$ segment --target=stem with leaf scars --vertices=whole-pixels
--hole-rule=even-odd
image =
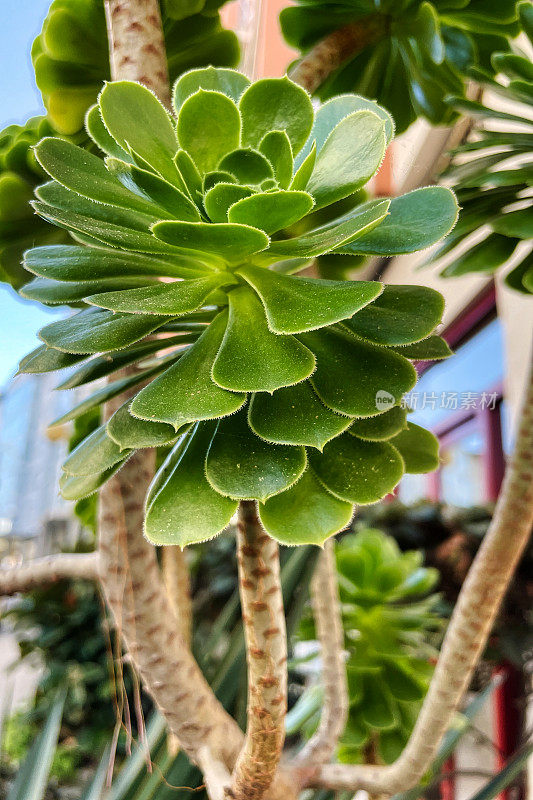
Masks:
[[[287,703],[287,643],[280,575],[278,544],[263,531],[254,501],[242,501],[240,505],[237,541],[237,552],[242,612],[246,643],[248,674],[247,730],[244,744],[233,773],[231,787],[226,796],[240,800],[260,800],[271,783],[281,757],[285,734],[285,718]]]
[[[63,579],[76,579],[95,580],[98,576],[98,553],[78,554],[64,553],[33,560],[27,563],[1,570],[0,575],[0,594],[5,596],[14,594],[18,592],[25,592],[43,584],[56,582]]]
[[[432,681],[414,730],[406,747],[395,763],[385,767],[362,767],[347,765],[324,765],[310,785],[339,790],[355,791],[362,788],[372,793],[394,793],[407,790],[418,782],[429,766],[461,700],[485,645],[509,582],[528,541],[533,523],[533,375],[532,371],[519,423],[514,453],[507,468],[504,481],[491,524],[464,583],[451,619]]]
[[[290,78],[312,94],[321,86],[324,81],[348,59],[383,37],[385,30],[384,17],[376,15],[369,16],[335,30],[320,41],[307,53],[299,61],[290,74]]]
[[[329,539],[326,543],[323,551],[320,556],[311,585],[311,597],[317,637],[321,647],[322,669],[322,681],[324,688],[324,701],[319,728],[298,755],[295,762],[302,774],[307,770],[316,771],[320,765],[329,761],[333,755],[340,737],[346,725],[348,712],[348,692],[346,670],[343,654],[344,650],[344,634],[339,597],[334,546],[334,540]]]
[[[162,550],[162,570],[163,578],[169,598],[177,619],[181,635],[185,643],[190,647],[192,634],[192,608],[190,590],[190,580],[189,571],[184,551],[176,546],[164,546]]]

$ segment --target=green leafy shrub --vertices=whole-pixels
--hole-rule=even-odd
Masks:
[[[35,148],[38,161],[53,179],[39,188],[33,206],[40,216],[70,232],[83,246],[38,247],[26,252],[25,267],[39,277],[23,288],[24,296],[52,304],[84,301],[93,307],[41,329],[44,344],[21,362],[21,371],[46,371],[81,364],[60,386],[72,389],[134,362],[142,368],[91,395],[57,422],[69,420],[130,388],[143,386],[111,419],[82,442],[65,460],[61,489],[67,499],[89,496],[138,448],[175,445],[154,480],[147,497],[145,533],[156,544],[188,544],[213,537],[229,523],[241,499],[258,499],[264,528],[283,544],[319,543],[348,524],[355,504],[374,503],[394,488],[404,471],[430,471],[438,466],[437,442],[428,432],[407,422],[401,399],[417,380],[410,359],[445,356],[450,352],[432,332],[441,319],[443,300],[436,291],[416,286],[384,287],[377,282],[326,281],[295,276],[318,255],[411,252],[438,240],[453,226],[458,212],[454,195],[443,187],[428,187],[395,199],[372,200],[303,235],[291,235],[291,226],[309,214],[357,192],[377,170],[393,130],[390,116],[376,105],[356,96],[330,101],[315,114],[308,94],[287,78],[251,83],[237,71],[209,68],[184,74],[173,91],[177,124],[147,88],[127,81],[107,84],[87,118],[88,133],[107,154],[106,162],[60,139],[46,138]]]
[[[419,116],[426,117],[432,124],[449,124],[457,115],[443,100],[448,93],[463,94],[465,79],[474,65],[491,70],[490,55],[495,50],[509,50],[508,39],[519,35],[515,0],[504,0],[496,3],[492,0],[432,0],[362,0],[331,3],[326,0],[311,3],[306,0],[299,0],[298,4],[284,9],[280,16],[282,30],[288,43],[305,53],[322,39],[337,30],[343,31],[342,41],[353,39],[352,53],[342,60],[342,64],[318,87],[317,94],[322,99],[354,91],[375,99],[391,112],[401,133]]]
[[[484,88],[497,95],[503,95],[508,102],[517,104],[512,112],[497,109],[489,102],[480,103],[455,97],[449,103],[476,120],[473,137],[453,150],[450,163],[441,176],[443,180],[453,182],[462,209],[461,220],[446,243],[433,254],[432,261],[446,254],[449,262],[442,272],[444,277],[453,277],[472,272],[492,273],[509,259],[521,242],[533,239],[533,201],[530,189],[533,179],[533,164],[531,157],[533,142],[533,69],[529,55],[515,47],[512,53],[498,52],[493,54],[491,61],[498,80],[480,71],[475,76]],[[511,288],[526,293],[533,293],[533,254],[530,249],[506,276],[505,281]],[[533,47],[533,6],[528,2],[518,4],[525,36]],[[490,232],[479,241],[479,231],[484,224],[490,227]]]

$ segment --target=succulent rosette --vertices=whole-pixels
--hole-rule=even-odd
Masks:
[[[382,286],[379,282],[322,280],[296,275],[321,254],[393,254],[423,248],[443,237],[455,223],[458,208],[452,191],[436,186],[398,198],[364,201],[342,217],[295,236],[293,226],[307,216],[359,191],[378,169],[394,128],[388,113],[363,98],[347,95],[324,104],[315,114],[309,95],[287,78],[251,82],[235,70],[209,68],[187,72],[177,81],[174,93],[175,119],[143,86],[128,82],[107,83],[87,118],[88,133],[106,155],[105,161],[61,139],[45,138],[36,148],[36,157],[52,179],[38,189],[34,208],[41,217],[69,231],[80,245],[38,247],[26,252],[25,267],[39,277],[24,287],[23,295],[47,303],[86,304],[78,313],[41,329],[42,346],[24,359],[20,370],[33,373],[75,366],[59,388],[75,388],[136,364],[87,396],[60,423],[127,391],[128,399],[106,424],[86,438],[66,459],[61,487],[64,497],[75,499],[94,493],[139,447],[171,447],[146,499],[145,533],[153,543],[185,545],[210,538],[226,527],[242,499],[257,500],[263,525],[272,536],[286,544],[319,543],[348,524],[355,504],[376,502],[393,489],[405,471],[428,471],[438,466],[437,443],[430,433],[407,422],[401,399],[417,382],[412,360],[444,357],[450,352],[435,332],[444,306],[439,293],[419,286]]]

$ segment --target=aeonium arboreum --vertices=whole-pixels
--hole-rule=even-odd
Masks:
[[[442,298],[435,291],[415,286],[383,286],[377,282],[326,281],[294,275],[321,254],[391,254],[416,250],[442,238],[455,223],[457,205],[451,191],[436,186],[398,198],[365,201],[346,214],[302,235],[291,235],[291,227],[311,212],[358,192],[378,169],[393,131],[392,119],[380,107],[360,97],[346,95],[324,104],[315,114],[308,94],[287,78],[252,82],[234,70],[209,68],[185,73],[174,87],[175,120],[146,88],[131,82],[108,83],[87,118],[87,130],[106,155],[105,161],[61,139],[45,138],[36,148],[37,158],[52,179],[37,190],[36,213],[69,231],[78,244],[34,248],[26,253],[25,266],[38,277],[24,288],[24,295],[48,303],[85,304],[77,314],[41,329],[43,345],[23,360],[21,371],[38,372],[76,366],[59,388],[74,388],[133,364],[138,369],[99,388],[59,421],[67,420],[128,390],[129,398],[107,423],[87,437],[65,461],[62,491],[66,498],[78,498],[96,491],[138,447],[168,446],[171,451],[153,481],[146,502],[146,536],[156,544],[188,544],[213,537],[227,525],[241,499],[256,499],[265,529],[283,544],[319,543],[349,523],[354,504],[375,502],[393,489],[405,471],[428,471],[437,466],[437,445],[431,434],[407,422],[400,402],[417,378],[410,359],[443,358],[450,351],[433,332],[442,315]]]

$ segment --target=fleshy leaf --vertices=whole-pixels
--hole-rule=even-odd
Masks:
[[[28,374],[51,372],[57,370],[64,369],[73,365],[87,357],[83,355],[66,353],[62,351],[50,348],[43,344],[38,347],[25,356],[19,363],[18,370],[21,373],[30,373]]]
[[[165,481],[160,486],[157,474],[152,486],[157,486],[157,491],[153,492],[151,487],[148,492],[145,519],[145,534],[149,541],[158,545],[177,545],[182,547],[212,538],[228,525],[238,506],[238,502],[222,496],[212,488],[205,477],[204,462],[214,429],[214,423],[199,423],[181,451],[177,460]]]
[[[204,207],[211,221],[215,223],[225,223],[228,219],[228,210],[233,204],[242,199],[250,196],[253,192],[247,187],[221,181],[216,183],[213,187],[208,190],[204,198]]]
[[[426,287],[410,285],[404,286],[388,285],[377,299],[346,322],[350,329],[360,336],[370,341],[385,345],[405,345],[414,343],[429,336],[440,322],[444,308],[444,298],[436,291]]]
[[[173,93],[173,103],[177,113],[188,98],[200,89],[221,92],[237,103],[244,90],[250,85],[250,81],[241,73],[233,69],[209,67],[202,69],[194,69],[184,73],[176,82]]]
[[[317,357],[317,369],[310,379],[318,395],[328,407],[340,413],[352,416],[369,417],[376,416],[381,407],[380,400],[383,395],[390,400],[391,405],[399,402],[404,393],[414,387],[416,380],[416,373],[410,362],[397,354],[357,339],[339,329],[324,329],[303,334],[299,337]]]
[[[353,507],[351,503],[340,500],[327,491],[309,467],[300,480],[289,489],[271,498],[263,505],[258,506],[262,524],[270,535],[281,543],[290,546],[308,544],[322,545],[324,541],[347,526],[353,514]]]
[[[201,419],[210,419],[227,415],[236,412],[245,402],[245,396],[221,388],[212,381],[210,371],[225,332],[227,313],[223,312],[217,316],[190,350],[185,353],[176,364],[149,385],[140,391],[132,403],[130,409],[132,414],[143,419],[170,423],[176,430],[184,424]]]
[[[283,445],[274,445],[266,442],[255,434],[248,425],[246,410],[242,410],[238,413],[220,421],[209,450],[206,463],[206,475],[209,482],[219,493],[237,499],[257,499],[264,502],[268,498],[286,489],[300,477],[306,468],[307,462],[305,448]]]
[[[407,411],[399,406],[394,406],[387,411],[375,417],[371,417],[366,419],[356,419],[351,426],[349,432],[361,439],[371,441],[379,441],[391,439],[394,436],[407,427],[406,417]]]
[[[429,431],[419,426],[409,422],[406,429],[402,431],[390,441],[400,453],[405,463],[405,471],[413,474],[431,472],[439,467],[439,446],[438,439]]]
[[[310,212],[313,206],[313,200],[309,194],[302,192],[280,190],[266,193],[258,193],[237,201],[230,209],[228,213],[228,222],[247,224],[263,230],[270,235],[295,223]]]
[[[98,428],[82,441],[69,455],[63,465],[64,471],[71,475],[86,476],[104,472],[123,460],[125,455],[122,449],[108,436],[105,425]]]
[[[310,452],[309,456],[311,465],[318,477],[331,492],[341,499],[358,504],[367,504],[376,502],[392,491],[399,481],[404,471],[404,463],[397,450],[387,442],[374,442],[364,441],[345,433],[326,444],[322,453]]]
[[[273,332],[287,334],[298,333],[323,327],[347,318],[377,297],[383,291],[380,282],[352,281],[346,282],[285,276],[264,268],[247,265],[237,271],[256,291],[264,306],[269,326]]]
[[[223,284],[237,283],[230,273],[217,272],[209,276],[190,280],[177,281],[170,283],[160,283],[139,289],[130,289],[123,291],[104,292],[86,297],[88,303],[110,310],[127,312],[153,314],[168,314],[174,316],[182,315],[195,310],[202,306],[213,290]]]
[[[102,485],[120,469],[128,456],[123,454],[124,458],[109,469],[103,472],[84,476],[77,476],[64,473],[60,476],[59,483],[60,493],[63,498],[70,501],[79,500],[94,494]]]
[[[39,333],[40,338],[49,346],[71,353],[92,353],[120,349],[137,341],[158,328],[166,321],[166,317],[124,314],[117,314],[107,311],[101,311],[94,309],[86,309],[71,317],[50,324],[44,327]]]
[[[37,278],[24,285],[19,291],[20,295],[29,299],[36,300],[44,304],[51,305],[75,303],[80,301],[92,294],[96,297],[98,292],[105,292],[121,289],[148,287],[154,283],[146,279],[138,278],[111,279],[87,282],[69,282],[57,281],[45,278]]]
[[[376,171],[383,159],[386,143],[384,121],[373,112],[361,111],[350,115],[341,121],[329,135],[323,146],[318,152],[314,168],[306,188],[315,199],[317,208],[323,207],[352,194],[366,184]]]
[[[253,395],[249,411],[249,423],[254,432],[267,441],[282,444],[311,446],[320,449],[331,439],[343,432],[351,424],[351,420],[347,417],[336,414],[326,407],[319,399],[307,380],[296,385],[278,390],[271,395],[263,392]]]
[[[251,148],[240,148],[226,155],[221,161],[219,165],[219,169],[229,171],[240,183],[247,184],[259,184],[265,180],[273,177],[273,171],[272,166],[266,157],[258,151]]]
[[[220,386],[235,391],[251,392],[260,391],[272,391],[302,381],[312,373],[315,363],[314,355],[303,345],[293,337],[276,335],[269,330],[261,303],[252,290],[245,287],[232,290],[229,294],[229,321],[221,346],[213,366],[212,373],[213,380]]]
[[[293,161],[292,150],[289,139],[285,131],[271,131],[264,136],[259,145],[259,150],[269,161],[272,165],[274,171],[274,175],[279,186],[284,189],[288,188],[292,179],[293,169]]]
[[[298,153],[309,135],[313,122],[313,108],[309,95],[301,88],[285,77],[278,79],[268,78],[255,82],[241,96],[239,107],[243,121],[242,136],[243,145],[258,146],[265,135],[274,130],[281,130],[286,132],[290,141],[293,153]]]
[[[170,444],[176,437],[176,432],[171,425],[139,419],[132,416],[128,411],[130,402],[129,398],[113,415],[108,422],[106,428],[108,436],[118,445],[121,451],[125,449],[136,449],[161,446]]]
[[[219,92],[200,89],[183,103],[178,117],[177,132],[180,146],[189,153],[200,172],[204,173],[216,168],[223,156],[239,145],[241,124],[239,112],[234,102],[225,95]]]
[[[109,156],[129,162],[133,163],[133,159],[127,151],[122,148],[110,134],[103,122],[99,107],[96,103],[89,110],[86,115],[85,124],[86,129],[90,136],[100,149],[104,153]]]
[[[311,149],[309,153],[298,168],[294,176],[290,185],[290,189],[297,190],[301,190],[306,189],[310,178],[313,172],[317,157],[316,144],[313,142]]]
[[[182,253],[200,253],[209,258],[213,257],[230,261],[239,261],[254,253],[264,250],[269,245],[269,240],[264,232],[252,227],[242,225],[218,223],[190,223],[174,221],[164,221],[153,226],[153,232],[158,239],[179,248]]]
[[[437,335],[433,335],[417,342],[404,346],[397,346],[394,348],[396,352],[411,360],[438,360],[448,358],[453,353],[446,341],[441,337]]]

